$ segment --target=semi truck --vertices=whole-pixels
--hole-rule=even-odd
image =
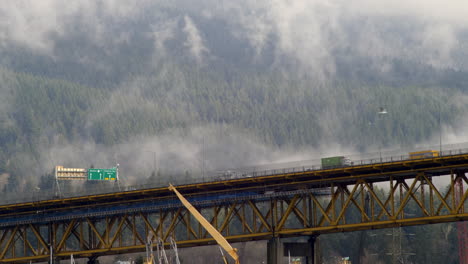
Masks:
[[[326,157],[321,159],[321,161],[322,169],[326,169],[335,168],[346,166],[351,166],[352,164],[351,160],[348,158],[344,156],[335,156],[333,157]]]

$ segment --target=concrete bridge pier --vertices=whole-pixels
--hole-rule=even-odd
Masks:
[[[53,255],[51,256],[50,257],[47,262],[49,264],[59,264],[61,263],[59,258]]]
[[[316,263],[316,259],[317,255],[315,251],[315,246],[316,238],[318,237],[314,236],[310,236],[308,242],[308,247],[309,245],[308,252],[311,255],[307,255],[306,258],[306,263],[309,264],[314,264],[319,262],[317,261]]]
[[[267,264],[282,264],[283,254],[283,247],[282,242],[281,242],[279,237],[274,237],[267,242]]]
[[[99,260],[97,258],[99,257],[95,256],[91,256],[93,257],[89,257],[87,263],[88,264],[99,264]]]
[[[292,257],[305,257],[307,264],[316,264],[316,259],[315,248],[316,236],[310,236],[307,242],[281,242],[280,238],[274,238],[270,239],[267,243],[267,264],[282,264],[287,263],[285,257],[291,256]]]
[[[53,259],[46,262],[49,264],[60,264],[61,263],[59,259],[57,258],[53,258]]]

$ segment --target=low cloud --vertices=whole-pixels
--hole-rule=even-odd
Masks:
[[[454,60],[460,55],[462,33],[468,29],[468,4],[460,1],[421,1],[385,0],[381,1],[359,0],[351,3],[339,0],[321,1],[302,0],[291,2],[282,0],[266,1],[220,1],[204,0],[195,2],[183,0],[177,0],[170,3],[148,1],[126,2],[111,0],[92,1],[88,0],[65,4],[60,0],[29,1],[5,1],[0,8],[0,49],[12,46],[22,46],[53,56],[56,38],[74,34],[74,29],[84,29],[89,39],[106,51],[114,44],[130,38],[130,33],[149,29],[136,25],[152,25],[156,50],[172,49],[165,41],[180,33],[186,34],[185,46],[199,63],[208,55],[217,57],[204,35],[213,33],[204,26],[208,23],[226,23],[228,32],[222,32],[248,41],[251,46],[243,49],[253,49],[257,55],[253,61],[262,55],[273,56],[274,65],[284,67],[283,63],[314,73],[325,78],[335,73],[337,57],[345,55],[360,55],[376,60],[375,66],[385,64],[395,58],[425,63],[438,67],[468,68],[467,63]],[[182,25],[173,24],[180,19]],[[200,19],[205,20],[204,25],[199,23]],[[128,25],[118,27],[114,25]]]
[[[196,60],[199,63],[201,63],[203,59],[209,52],[209,51],[206,46],[205,47],[204,41],[198,29],[190,17],[186,16],[184,18],[185,27],[184,25],[183,31],[186,33],[186,39],[185,45],[189,50],[192,55]]]
[[[203,170],[206,176],[213,176],[222,171],[248,167],[262,169],[299,166],[298,164],[318,165],[320,155],[329,155],[333,148],[336,154],[344,149],[339,146],[327,147],[327,152],[323,153],[321,149],[308,148],[304,149],[280,149],[262,144],[253,136],[232,128],[227,129],[220,126],[213,125],[205,127],[192,127],[185,132],[171,131],[154,136],[133,138],[124,143],[111,146],[105,146],[91,142],[73,142],[57,144],[50,147],[44,147],[41,153],[47,153],[42,156],[43,173],[50,172],[57,164],[67,167],[88,168],[92,166],[99,168],[109,168],[119,163],[123,180],[130,184],[140,184],[156,169],[167,175],[182,175],[187,172],[196,177],[201,177]]]

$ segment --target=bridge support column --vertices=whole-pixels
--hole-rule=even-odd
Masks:
[[[97,256],[93,256],[92,258],[91,256],[87,262],[87,264],[99,264],[99,260],[96,258],[98,258]]]
[[[267,242],[267,264],[282,264],[283,252],[283,246],[280,240],[280,238],[276,237],[274,237]]]
[[[315,252],[315,248],[316,236],[311,236],[307,242],[289,242],[282,243],[283,256],[286,257],[290,256],[293,257],[300,257],[305,258],[306,262],[304,263],[309,264],[313,264],[318,263]]]
[[[309,249],[310,255],[307,255],[306,258],[306,263],[309,264],[314,264],[319,262],[317,261],[316,260],[316,255],[315,248],[316,236],[311,236],[308,241],[309,247]]]
[[[54,257],[51,261],[50,259],[46,262],[49,264],[60,264],[60,260],[59,259]]]

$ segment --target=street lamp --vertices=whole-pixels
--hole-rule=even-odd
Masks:
[[[439,133],[439,156],[443,155],[442,154],[442,134],[441,117],[441,104],[439,101],[438,113],[439,111],[438,116]]]

